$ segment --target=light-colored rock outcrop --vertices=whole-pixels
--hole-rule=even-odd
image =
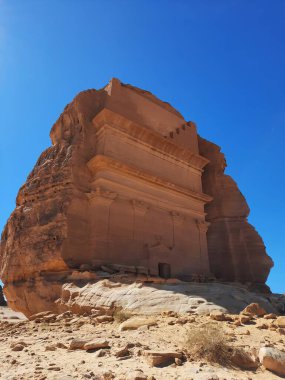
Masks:
[[[268,299],[264,296],[249,292],[246,288],[230,285],[213,283],[205,284],[184,283],[170,284],[165,283],[151,284],[134,283],[130,284],[126,283],[118,283],[115,285],[111,280],[101,280],[94,284],[88,284],[83,287],[78,287],[73,284],[65,284],[63,287],[62,295],[57,302],[58,312],[62,312],[66,310],[72,310],[73,312],[82,314],[86,312],[90,313],[94,307],[108,314],[113,310],[122,309],[131,313],[135,313],[145,315],[154,315],[166,311],[182,313],[210,314],[215,310],[223,312],[239,313],[247,305],[255,302],[262,306],[267,312],[276,311]]]
[[[0,277],[4,283],[4,292],[11,307],[28,315],[46,310],[57,311],[58,305],[54,303],[61,295],[63,283],[95,282],[99,279],[95,271],[102,270],[106,275],[122,271],[140,275],[160,276],[164,278],[175,277],[186,280],[206,281],[215,277],[225,280],[264,284],[273,262],[266,254],[262,240],[246,219],[249,211],[247,204],[233,180],[224,174],[224,158],[217,146],[198,137],[195,124],[187,121],[172,107],[148,92],[112,79],[106,88],[81,92],[68,104],[50,131],[52,146],[42,153],[26,182],[19,191],[14,212],[10,216],[1,236]]]
[[[156,324],[156,320],[152,318],[134,317],[131,318],[121,323],[119,327],[119,331],[131,330],[135,330],[143,326],[152,326]]]
[[[267,369],[279,375],[280,376],[284,376],[285,374],[285,353],[275,348],[267,347],[262,347],[259,352],[259,359],[263,366]]]

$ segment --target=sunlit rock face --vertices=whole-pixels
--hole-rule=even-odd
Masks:
[[[179,112],[150,93],[112,79],[104,89],[80,92],[67,106],[51,130],[52,146],[43,152],[18,194],[16,208],[10,217],[2,233],[0,267],[5,294],[11,307],[28,315],[43,310],[58,310],[54,301],[60,296],[62,285],[77,271],[93,272],[103,267],[120,264],[138,273],[144,273],[154,276],[207,280],[208,276],[231,281],[264,283],[273,263],[267,255],[261,238],[246,219],[249,211],[245,200],[232,179],[224,174],[224,158],[217,146],[198,137],[194,123],[185,121]]]

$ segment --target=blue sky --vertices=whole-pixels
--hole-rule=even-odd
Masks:
[[[0,197],[1,203],[0,226],[1,230],[14,207],[16,194],[41,152],[50,145],[49,130],[65,106],[80,90],[103,87],[113,77],[151,91],[163,100],[168,101],[182,113],[186,119],[195,121],[202,136],[220,145],[227,158],[227,173],[233,176],[251,207],[250,221],[260,233],[275,264],[268,281],[274,292],[285,292],[284,227],[284,200],[285,84],[285,0],[152,0],[0,0],[0,162],[1,176]]]

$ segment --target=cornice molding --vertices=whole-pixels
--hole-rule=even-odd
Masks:
[[[136,168],[125,164],[119,161],[106,156],[101,155],[97,155],[88,161],[87,165],[95,178],[97,173],[103,170],[110,170],[122,173],[127,176],[131,177],[135,177],[148,182],[167,189],[171,190],[196,199],[205,203],[210,202],[213,198],[203,193],[192,191],[194,190],[187,189],[164,180],[158,177],[145,172]]]
[[[201,172],[202,172],[204,167],[209,163],[209,160],[199,155],[194,153],[187,149],[166,138],[158,133],[146,127],[131,121],[123,116],[108,109],[104,108],[93,118],[92,122],[99,133],[106,125],[118,131],[118,130],[127,134],[129,138],[142,144],[149,146],[151,149],[168,156],[185,164]]]

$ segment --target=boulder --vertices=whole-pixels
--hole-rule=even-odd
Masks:
[[[259,361],[258,361],[256,356],[252,353],[248,352],[243,349],[235,349],[232,354],[231,359],[232,364],[233,364],[238,367],[245,370],[253,370],[257,369],[260,365]]]
[[[156,324],[156,320],[152,318],[137,317],[133,317],[129,319],[120,324],[119,329],[119,331],[131,330],[135,330],[143,326],[148,326],[146,327],[152,326]]]
[[[279,316],[276,320],[276,324],[277,324],[279,328],[285,328],[285,316]]]
[[[261,347],[259,353],[259,359],[262,365],[267,369],[275,373],[280,376],[285,376],[285,353],[281,351],[276,348],[268,347]]]
[[[175,359],[181,359],[182,357],[182,353],[177,352],[159,351],[144,351],[143,354],[146,359],[147,363],[151,366],[166,366],[171,364],[175,362]]]
[[[265,309],[262,307],[257,303],[252,303],[247,306],[246,307],[241,313],[246,315],[253,316],[261,317],[265,315],[266,313]]]
[[[69,350],[84,349],[85,345],[89,342],[87,341],[89,340],[77,339],[78,338],[71,340],[69,347]]]
[[[84,344],[83,349],[87,351],[91,350],[95,350],[100,349],[109,348],[109,342],[105,340],[101,339],[94,339]]]
[[[210,318],[217,321],[226,321],[227,319],[226,315],[222,311],[216,310],[215,310],[210,313]]]
[[[148,380],[147,374],[146,376],[143,372],[144,371],[138,370],[134,370],[136,371],[131,371],[131,372],[127,374],[126,379],[127,380]]]

